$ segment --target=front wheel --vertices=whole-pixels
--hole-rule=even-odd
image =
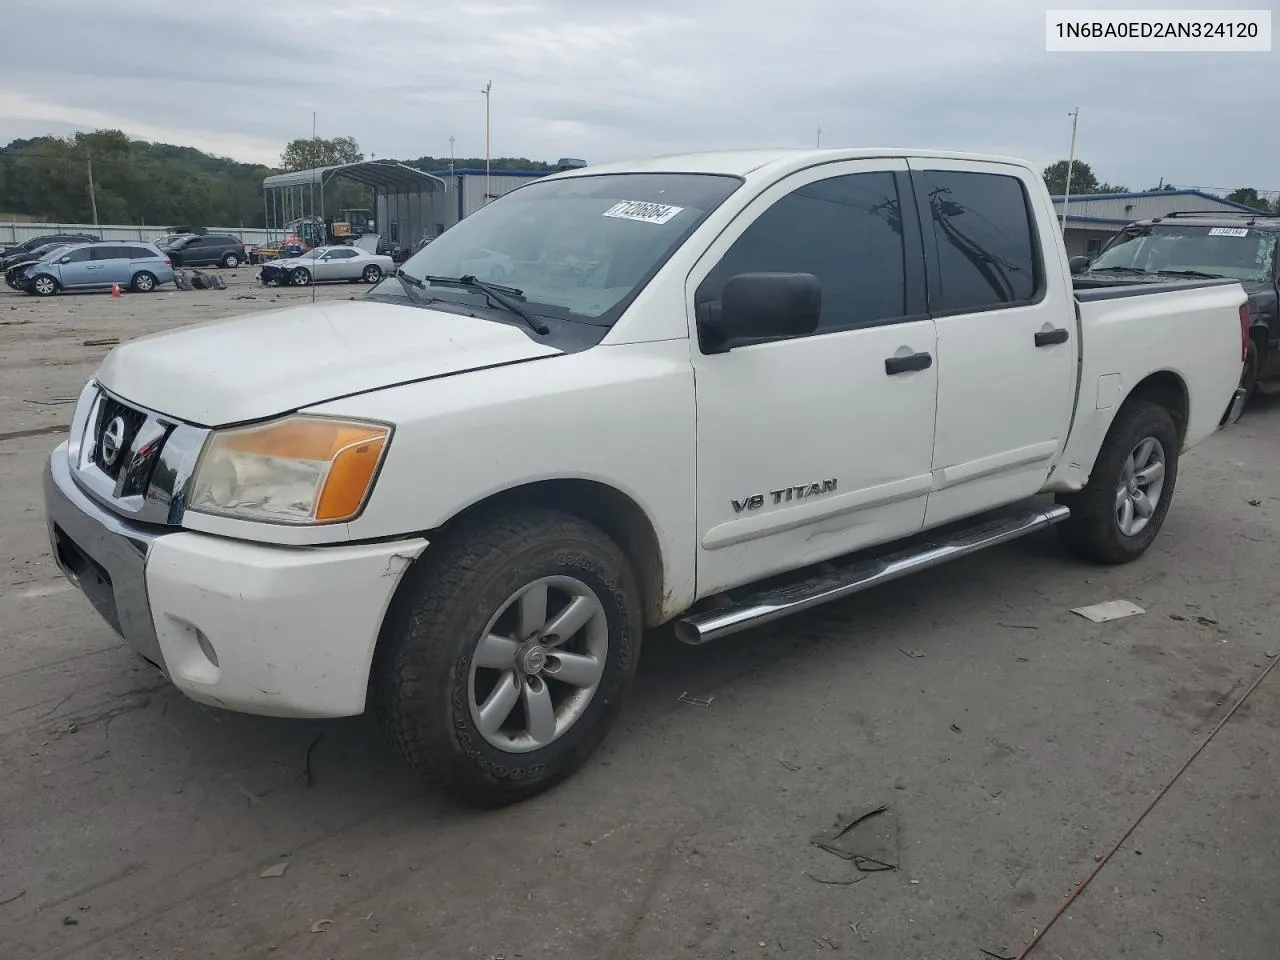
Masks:
[[[1059,498],[1059,502],[1071,507],[1071,517],[1058,526],[1063,542],[1074,554],[1088,561],[1106,564],[1123,564],[1138,558],[1147,550],[1164,522],[1175,489],[1179,456],[1179,435],[1169,411],[1152,402],[1138,402],[1122,410],[1104,441],[1084,491]]]
[[[291,273],[290,277],[290,281],[293,285],[304,286],[310,284],[312,279],[310,271],[305,268],[298,268]]]
[[[580,519],[556,512],[540,510],[497,515],[472,523],[416,564],[384,626],[373,668],[374,699],[392,741],[414,768],[434,776],[447,791],[475,805],[495,806],[527,799],[571,775],[595,751],[618,714],[636,673],[642,633],[641,603],[634,577],[621,549],[600,530]]]
[[[59,286],[56,280],[46,275],[40,275],[30,282],[28,289],[36,295],[45,297],[55,295],[58,291]]]

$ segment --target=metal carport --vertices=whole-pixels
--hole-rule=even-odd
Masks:
[[[446,219],[443,215],[449,208],[445,200],[447,185],[444,179],[393,160],[371,160],[272,175],[263,180],[265,218],[269,234],[282,231],[286,224],[301,217],[314,216],[325,219],[325,187],[339,179],[372,188],[374,196],[375,227],[393,249],[411,250],[415,241],[424,235],[428,227]]]

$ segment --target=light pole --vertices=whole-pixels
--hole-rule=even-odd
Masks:
[[[454,175],[455,165],[455,137],[451,135],[449,138],[450,148],[450,173],[451,179]]]
[[[819,148],[821,147],[821,142],[822,128],[819,126],[817,129],[816,143],[816,147]]]
[[[1077,107],[1069,114],[1072,118],[1072,130],[1065,184],[1064,196],[1060,227],[1065,232],[1065,223],[1069,201],[1074,159],[1079,108]]]
[[[485,198],[486,204],[491,197],[491,168],[490,145],[490,97],[492,82],[488,81],[482,91],[485,97],[485,151],[486,169]]]

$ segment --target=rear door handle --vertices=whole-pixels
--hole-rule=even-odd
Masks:
[[[926,351],[913,354],[886,358],[884,362],[886,374],[891,375],[928,369],[932,364],[932,355]]]
[[[1035,333],[1035,343],[1036,347],[1041,347],[1065,343],[1069,338],[1069,333],[1067,329],[1063,328],[1057,328],[1049,331],[1042,331]]]

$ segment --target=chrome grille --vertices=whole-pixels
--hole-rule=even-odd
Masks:
[[[74,418],[67,450],[73,478],[81,489],[115,513],[146,523],[171,526],[180,524],[188,484],[208,432],[116,397],[92,381],[82,394]]]

